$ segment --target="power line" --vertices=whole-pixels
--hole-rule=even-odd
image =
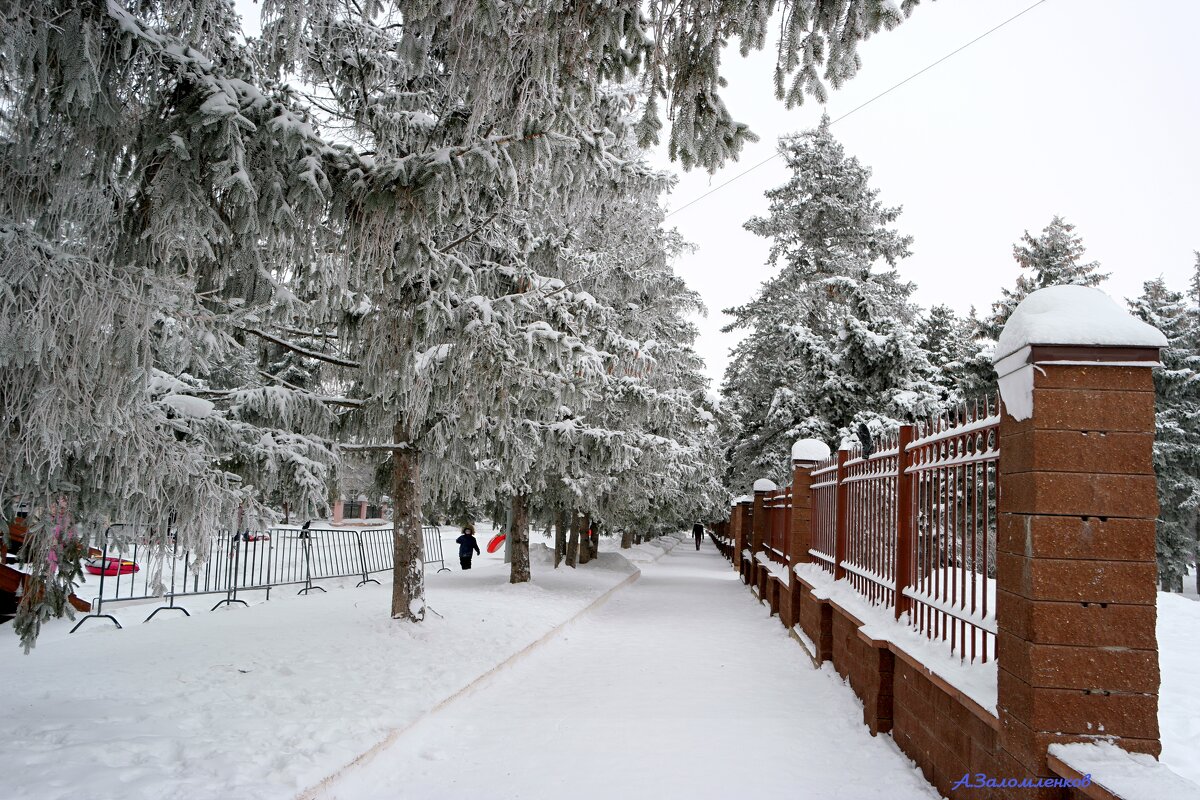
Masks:
[[[831,126],[843,120],[917,77],[935,67],[1012,22],[1048,0],[1039,0],[1033,4],[961,46],[845,113],[830,122]],[[781,155],[781,151],[777,150],[773,154],[719,185],[666,214],[666,219],[709,196]]]
[[[921,69],[831,121],[830,126],[843,120],[937,66],[1009,24],[1048,0],[1038,0],[1036,2]],[[701,195],[666,213],[664,220],[703,200],[753,171],[782,155],[782,151],[776,150],[772,155],[741,172]],[[555,290],[549,296],[615,269],[619,264],[614,265],[582,277]],[[654,259],[653,255],[639,265],[637,269],[646,266]]]

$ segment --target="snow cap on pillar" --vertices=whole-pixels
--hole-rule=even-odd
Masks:
[[[1032,416],[1033,364],[1029,363],[1030,347],[1035,346],[1123,347],[1162,348],[1168,344],[1165,336],[1157,329],[1132,315],[1097,288],[1074,285],[1046,287],[1030,294],[1017,306],[1000,334],[993,358],[1006,411],[1017,421]],[[1156,367],[1157,360],[1138,364]]]
[[[766,478],[762,478],[755,481],[753,485],[753,490],[755,493],[762,492],[769,492],[776,491],[778,488],[774,482]]]
[[[832,451],[826,443],[816,439],[806,438],[795,441],[792,447],[791,456],[793,461],[816,462],[828,459]]]
[[[734,500],[734,504],[750,503],[753,502],[753,497],[750,495],[742,495]]]

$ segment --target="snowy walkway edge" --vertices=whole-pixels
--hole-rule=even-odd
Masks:
[[[581,617],[601,606],[615,594],[630,585],[641,577],[641,570],[630,560],[634,571],[620,582],[603,593],[590,603],[512,655],[500,662],[430,708],[427,712],[392,731],[375,745],[316,784],[302,791],[296,796],[296,800],[316,800],[327,787],[350,771],[368,764],[375,756],[390,746],[408,731],[448,706],[488,684],[496,676],[548,642]],[[669,553],[671,549],[665,549],[654,561]]]

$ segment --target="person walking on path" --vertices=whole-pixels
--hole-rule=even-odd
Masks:
[[[459,547],[460,566],[462,570],[470,570],[473,554],[479,554],[480,550],[474,535],[475,532],[473,526],[465,526],[462,530],[462,534],[455,540]]]
[[[700,548],[704,532],[704,527],[698,520],[694,525],[692,531],[695,542],[697,552]]]

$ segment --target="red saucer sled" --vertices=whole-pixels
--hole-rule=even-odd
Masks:
[[[501,533],[492,538],[487,545],[486,549],[488,553],[495,553],[504,543],[506,538],[505,534]]]
[[[113,576],[137,572],[141,569],[137,564],[131,561],[108,557],[110,558],[92,558],[87,560],[84,565],[84,569],[89,573],[95,575]]]

